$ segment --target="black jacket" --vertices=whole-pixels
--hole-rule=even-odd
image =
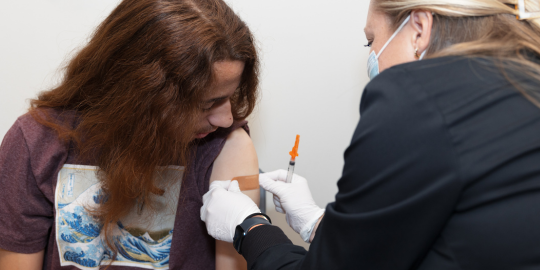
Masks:
[[[276,226],[259,226],[246,235],[242,251],[251,269],[323,269],[400,270],[411,269],[434,270],[456,270],[461,269],[500,270],[540,269],[540,109],[527,99],[514,85],[527,85],[540,90],[540,84],[517,72],[506,70],[506,75],[501,72],[502,68],[489,59],[454,57],[444,57],[400,65],[386,70],[366,86],[361,103],[361,118],[345,156],[345,163],[335,202],[329,204],[309,251],[293,245]],[[505,76],[513,78],[511,83]]]

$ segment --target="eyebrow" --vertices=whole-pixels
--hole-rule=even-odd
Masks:
[[[214,98],[207,101],[204,101],[204,103],[211,103],[223,100],[224,99],[228,98],[228,96],[223,96],[215,98]]]

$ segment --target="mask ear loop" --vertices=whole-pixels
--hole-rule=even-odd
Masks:
[[[421,55],[419,59],[420,60],[422,60],[426,54],[428,50],[427,48]]]
[[[415,53],[415,57],[419,59],[417,60],[422,60],[427,52],[427,48],[419,57],[418,52],[418,48],[416,48]]]
[[[385,49],[390,43],[394,38],[402,29],[410,19],[410,14],[394,33],[383,47],[376,56],[377,60],[379,58],[382,53]]]

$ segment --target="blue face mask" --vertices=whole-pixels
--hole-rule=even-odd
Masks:
[[[375,51],[372,51],[369,57],[368,62],[368,75],[371,81],[372,80],[378,75],[379,75],[379,64],[378,59],[382,53],[389,44],[408,22],[410,19],[410,14],[401,25],[390,38],[382,48],[378,54],[375,53]],[[422,53],[422,54],[419,59],[419,60],[423,59],[424,56],[427,51],[427,50]]]

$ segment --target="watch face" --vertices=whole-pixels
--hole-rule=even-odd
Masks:
[[[243,228],[239,225],[237,225],[235,229],[235,234],[233,240],[233,241],[237,239],[244,234],[244,232]]]
[[[235,230],[235,234],[233,240],[233,245],[236,250],[240,253],[240,248],[242,240],[244,235],[244,231],[242,227],[239,225],[238,225]]]

